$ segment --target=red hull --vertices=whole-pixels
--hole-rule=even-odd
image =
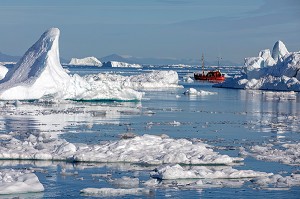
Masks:
[[[220,71],[209,71],[206,75],[204,74],[198,73],[194,73],[194,78],[195,80],[210,81],[218,81],[216,82],[224,81],[225,79],[225,77],[223,73],[222,75]]]

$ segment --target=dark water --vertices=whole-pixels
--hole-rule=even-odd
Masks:
[[[176,68],[180,78],[180,83],[184,88],[160,91],[146,91],[144,98],[141,102],[71,102],[67,104],[43,104],[32,102],[25,103],[10,109],[11,113],[6,110],[0,110],[0,133],[7,133],[13,131],[23,132],[25,134],[34,131],[63,131],[61,137],[73,143],[98,143],[104,140],[119,140],[119,134],[130,132],[140,135],[147,134],[161,135],[166,134],[173,138],[198,138],[211,145],[222,147],[214,149],[222,154],[227,154],[234,157],[238,156],[238,147],[242,146],[246,147],[258,144],[278,142],[285,143],[298,143],[300,139],[299,128],[300,99],[298,93],[296,100],[283,100],[275,97],[270,99],[260,91],[254,91],[214,88],[211,83],[201,82],[186,83],[182,81],[183,77],[194,72],[196,68]],[[138,177],[140,182],[150,180],[149,173],[153,168],[139,165],[123,164],[106,164],[86,163],[76,164],[62,162],[30,161],[5,161],[0,161],[1,168],[26,168],[33,167],[44,169],[36,173],[45,188],[44,193],[16,195],[22,198],[84,198],[88,196],[80,195],[80,190],[89,187],[100,188],[107,187],[118,188],[118,186],[109,183],[106,177],[93,177],[92,174],[111,174],[111,178],[119,178],[123,176]],[[251,198],[299,198],[300,192],[300,187],[293,187],[288,190],[265,190],[255,187],[249,181],[238,187],[199,188],[187,189],[183,187],[169,187],[153,188],[150,195],[132,196],[123,196],[122,198]],[[238,166],[234,168],[287,174],[299,170],[299,166],[291,166],[273,162],[259,161],[250,157],[246,157],[243,165]],[[157,68],[145,68],[141,69],[110,69],[109,72],[125,75],[133,75],[151,71]],[[108,69],[80,67],[69,67],[70,72],[82,75],[107,71]],[[182,93],[189,88],[217,92],[217,95],[195,96],[187,96]],[[224,68],[228,74],[238,73],[237,68]],[[66,175],[61,174],[62,168],[70,172]],[[31,114],[39,111],[44,113],[37,115]],[[11,198],[16,196],[4,196],[3,198]],[[175,125],[174,121],[179,122],[181,125]],[[170,68],[158,68],[165,70],[170,70]],[[283,124],[278,126],[271,124]],[[142,182],[139,187],[143,187]]]

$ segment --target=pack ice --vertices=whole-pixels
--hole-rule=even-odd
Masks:
[[[274,46],[272,52],[268,49],[260,51],[258,57],[251,57],[245,58],[245,62],[243,72],[242,70],[242,75],[236,76],[232,78],[228,78],[225,82],[214,85],[218,87],[234,88],[245,89],[276,90],[277,91],[300,91],[300,71],[299,73],[300,65],[300,52],[289,52],[286,47],[282,41],[277,41]]]

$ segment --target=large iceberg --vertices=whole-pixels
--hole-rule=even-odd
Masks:
[[[97,58],[93,57],[87,57],[80,59],[76,58],[72,58],[69,64],[69,65],[73,65],[88,66],[96,66],[101,67],[102,65],[101,60],[100,62]]]
[[[245,58],[244,68],[241,75],[238,75],[232,78],[228,78],[225,82],[214,85],[214,86],[219,87],[231,88],[248,89],[274,90],[281,91],[300,91],[300,52],[289,52],[282,41],[277,41],[274,46],[272,52],[268,49],[260,51],[258,57],[253,57]]]
[[[139,76],[111,78],[112,76],[108,74],[98,75],[97,79],[90,76],[82,77],[76,74],[71,76],[67,74],[61,65],[59,59],[59,52],[58,43],[60,31],[56,28],[51,28],[45,32],[35,44],[30,48],[16,65],[12,69],[8,71],[4,78],[0,82],[0,100],[25,100],[47,98],[63,99],[82,100],[141,100],[143,93],[133,89],[139,88],[178,87],[178,74],[173,72],[153,72],[146,75]],[[1,73],[3,77],[6,69],[1,67]],[[171,73],[171,79],[169,75]]]

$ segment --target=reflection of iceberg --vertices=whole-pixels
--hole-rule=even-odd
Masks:
[[[245,110],[247,114],[247,120],[248,125],[253,125],[261,131],[263,132],[267,132],[284,133],[290,131],[295,132],[299,131],[298,123],[297,119],[299,115],[299,109],[297,106],[297,93],[293,92],[280,92],[258,91],[245,91],[241,90],[239,93],[242,100],[246,101],[246,105]]]
[[[49,105],[40,102],[36,103],[27,102],[23,102],[17,105],[13,104],[6,104],[0,107],[0,130],[5,130],[5,132],[17,131],[25,133],[35,131],[41,132],[56,131],[62,131],[70,126],[75,126],[84,125],[92,127],[94,125],[101,124],[109,124],[118,125],[123,114],[139,115],[141,111],[139,103],[102,103],[104,104],[98,103],[95,104],[91,103],[62,103]]]

